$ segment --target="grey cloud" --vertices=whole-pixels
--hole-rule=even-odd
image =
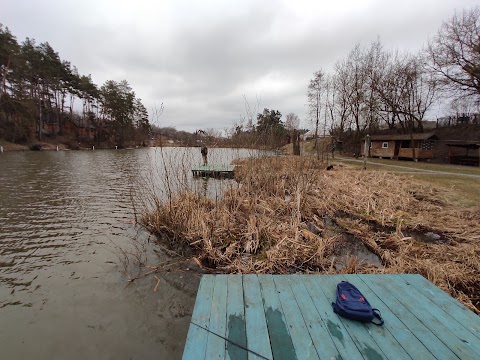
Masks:
[[[410,1],[397,2],[376,0],[359,2],[345,0],[328,3],[293,3],[278,1],[225,2],[176,2],[87,1],[77,4],[52,0],[36,1],[18,0],[8,3],[2,11],[0,22],[5,23],[22,41],[25,36],[34,37],[38,42],[49,41],[62,57],[76,65],[82,74],[91,73],[94,81],[99,85],[108,79],[127,79],[149,110],[163,101],[165,110],[160,123],[187,130],[203,127],[223,129],[244,114],[243,94],[252,100],[257,96],[261,98],[260,111],[265,107],[278,109],[284,114],[294,112],[305,120],[306,88],[312,73],[320,68],[330,70],[335,62],[345,56],[357,42],[368,44],[379,36],[386,47],[418,51],[429,35],[433,35],[442,22],[452,15],[454,10],[474,5],[474,0]]]

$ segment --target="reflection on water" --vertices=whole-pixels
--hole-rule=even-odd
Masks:
[[[148,240],[149,236],[134,225],[132,206],[133,191],[138,183],[155,185],[155,191],[164,196],[185,188],[193,188],[205,195],[213,197],[218,196],[225,186],[232,186],[233,182],[203,179],[193,180],[189,168],[202,160],[199,149],[168,148],[163,150],[151,149],[72,152],[25,152],[0,154],[0,343],[2,358],[38,358],[42,359],[87,358],[166,358],[177,357],[181,354],[194,301],[195,289],[198,279],[186,274],[161,283],[159,292],[153,293],[153,279],[146,277],[125,288],[126,280],[122,273],[123,265],[119,258],[118,248],[127,249],[135,238],[146,245],[149,264],[159,263],[158,256],[164,257]],[[210,149],[208,161],[227,164],[234,158],[252,155],[246,151]]]

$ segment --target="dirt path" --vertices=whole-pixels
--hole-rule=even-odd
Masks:
[[[377,162],[371,160],[367,160],[367,164],[396,168],[404,170],[409,170],[407,171],[394,171],[397,173],[403,173],[426,174],[436,174],[456,176],[462,176],[467,177],[480,178],[480,175],[470,174],[455,172],[438,171],[436,170],[420,169],[399,165],[385,164]],[[336,157],[335,160],[337,160],[349,162],[364,163],[364,160],[357,159],[353,159],[341,157]]]

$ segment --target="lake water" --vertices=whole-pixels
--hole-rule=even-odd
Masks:
[[[190,174],[190,166],[202,163],[199,148],[147,148],[132,150],[73,151],[47,152],[21,152],[0,154],[0,358],[5,359],[168,359],[181,357],[198,286],[199,275],[181,268],[161,276],[158,290],[153,292],[157,281],[153,276],[143,277],[131,283],[127,280],[140,270],[133,256],[140,249],[146,265],[156,265],[170,259],[144,230],[135,225],[132,199],[137,197],[141,185],[164,197],[175,191],[190,188],[212,197],[219,196],[225,186],[234,186],[231,180],[194,180]],[[231,160],[252,155],[251,150],[209,149],[209,163],[229,164]]]

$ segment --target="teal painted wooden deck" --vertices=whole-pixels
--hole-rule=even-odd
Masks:
[[[235,167],[234,165],[204,165],[192,167],[192,174],[195,176],[201,176],[222,177],[229,177],[233,176],[233,172]]]
[[[453,298],[419,275],[204,275],[201,281],[182,359],[387,359],[480,359],[480,318]],[[356,285],[373,306],[380,310],[385,321],[383,327],[351,321],[338,316],[332,311],[331,302],[335,300],[336,284],[344,279]]]

